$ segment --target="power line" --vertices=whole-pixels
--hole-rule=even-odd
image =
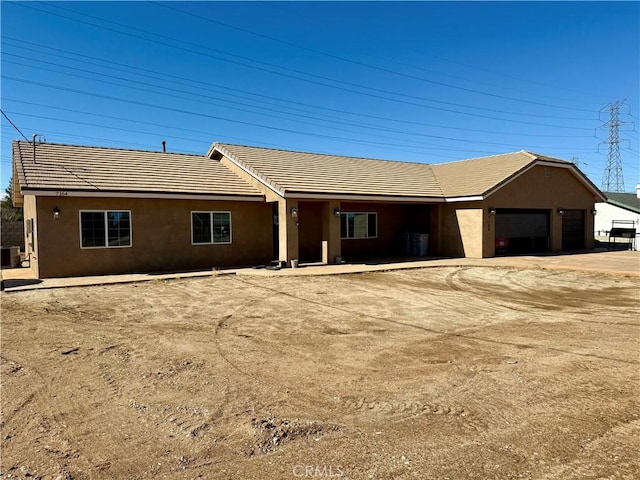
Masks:
[[[266,110],[292,116],[317,120],[323,122],[329,123],[330,125],[337,124],[357,127],[366,129],[422,138],[430,138],[460,142],[521,148],[524,145],[518,144],[512,144],[501,142],[490,142],[488,141],[449,137],[441,135],[437,135],[393,129],[367,124],[362,124],[337,120],[330,120],[314,116],[295,114],[267,108]],[[72,76],[76,78],[84,78],[103,83],[135,89],[147,92],[150,92],[148,88],[137,87],[109,81],[101,78],[99,79],[73,74],[66,73],[48,69],[42,69],[45,70]],[[105,76],[125,81],[174,92],[182,92],[184,90],[142,82],[105,74]],[[232,101],[206,95],[188,92],[184,92],[190,95],[256,108],[254,106],[245,103]],[[163,95],[188,100],[194,99],[172,93],[163,93]],[[323,128],[327,128],[328,126],[306,121],[296,121],[302,123]],[[269,114],[260,114],[273,118],[288,120],[290,119]],[[257,113],[252,111],[240,108],[234,107],[234,111],[242,111],[250,113]],[[359,134],[363,132],[346,129],[342,129],[342,131]],[[199,102],[217,106],[219,104],[207,101],[199,100]],[[545,146],[532,146],[530,145],[526,148],[545,148]],[[381,138],[394,139],[396,137],[383,136],[377,135]],[[4,61],[8,63],[21,63],[17,62]],[[41,68],[28,65],[31,68]],[[75,70],[83,70],[70,67],[68,67]]]
[[[293,131],[293,133],[298,133],[304,135],[323,137],[327,137],[336,140],[348,143],[372,146],[378,146],[401,147],[395,149],[412,148],[415,150],[403,150],[412,153],[422,153],[426,150],[451,151],[471,151],[486,154],[495,154],[495,151],[491,151],[460,149],[449,148],[435,144],[421,143],[413,145],[396,143],[368,141],[359,139],[340,137],[334,137],[304,132]],[[23,113],[11,112],[15,115],[54,121],[102,128],[148,135],[157,135],[153,132],[149,132],[133,129],[102,125],[76,121]],[[173,138],[191,142],[199,142],[202,140],[185,137],[163,134],[163,137]]]
[[[199,19],[217,25],[221,25],[235,30],[253,35],[307,51],[346,62],[391,74],[445,87],[473,93],[513,101],[541,106],[593,113],[593,110],[550,104],[521,99],[490,93],[432,80],[400,72],[386,68],[373,65],[326,52],[316,49],[300,45],[287,41],[228,24],[217,20],[213,20],[207,17],[195,14],[160,2],[150,1],[149,3]]]
[[[26,79],[9,76],[4,76],[5,79],[74,93],[136,105],[175,112],[250,126],[320,138],[352,142],[363,142],[361,140],[317,133],[310,133],[304,131],[251,122],[225,117],[213,115],[165,106],[161,106],[150,103],[127,99],[65,87],[38,82]],[[467,140],[441,136],[425,134],[421,136],[443,140],[454,141],[466,143],[481,143],[486,145],[503,146],[509,146],[519,148],[544,148],[547,146],[528,146],[491,142]],[[386,142],[384,144],[378,142],[377,145],[398,146],[406,147],[412,145],[390,143]],[[434,145],[423,142],[415,142],[414,146],[425,145]],[[377,138],[385,138],[385,137],[377,134]],[[395,137],[386,137],[391,139],[395,141]],[[359,134],[362,132],[354,132]]]
[[[507,74],[502,72],[498,72],[485,68],[436,55],[430,54],[426,54],[422,51],[409,47],[405,47],[407,51],[413,52],[423,57],[432,58],[468,68],[488,73],[495,76],[503,77],[513,79],[521,82],[525,82],[530,84],[553,88],[555,90],[561,89],[575,94],[579,94],[600,99],[607,98],[602,94],[597,94],[593,92],[587,92],[560,86],[556,84],[549,84],[534,80],[530,77],[520,77]],[[301,15],[296,11],[287,8],[292,3],[286,2],[278,2],[276,7],[284,12],[296,15],[301,18],[307,18],[307,15]],[[370,42],[378,41],[380,37],[375,37],[368,35],[364,35],[360,34],[360,36]],[[423,70],[424,68],[409,65],[396,61],[397,64]],[[318,26],[313,27],[318,29]]]
[[[102,146],[106,144],[112,145],[128,145],[140,147],[147,149],[154,150],[158,145],[144,144],[124,141],[120,138],[99,137],[74,134],[66,132],[54,131],[48,130],[48,133],[60,135],[71,138],[76,138],[98,142]],[[470,152],[493,155],[499,153],[495,151],[467,150],[440,148],[415,147],[421,150],[405,148],[394,148],[394,151],[398,151],[410,153],[425,154],[425,150],[434,150],[438,152],[445,151],[459,151]],[[254,145],[266,147],[272,147],[290,150],[296,149],[289,145],[277,144],[266,142],[260,142],[256,144],[254,139],[248,139],[226,135],[222,135],[217,140],[223,142],[230,140],[234,140],[251,141]],[[379,146],[383,144],[377,142],[370,142],[353,140],[346,143],[368,146]],[[429,163],[436,163],[443,158],[447,158],[455,160],[459,160],[461,156],[456,156],[438,153],[438,159]],[[181,153],[188,153],[198,155],[202,154],[201,150],[185,150],[176,152]],[[180,139],[195,142],[198,140]],[[57,141],[56,143],[68,143],[63,141]],[[326,153],[332,154],[336,152],[327,151]],[[321,149],[317,153],[323,153]],[[210,142],[206,142],[208,146]],[[6,133],[1,134],[6,136]]]
[[[110,61],[46,46],[44,48],[65,52],[87,59],[91,59],[112,65],[118,65],[134,70],[136,75],[155,79],[159,79],[163,81],[169,81],[158,77],[159,76],[178,79],[182,81],[181,85],[186,85],[185,82],[200,84],[208,88],[215,87],[257,97],[270,99],[285,103],[299,105],[322,110],[345,114],[349,115],[407,124],[431,127],[437,128],[486,133],[513,135],[549,137],[572,137],[576,138],[579,136],[537,134],[500,131],[496,131],[458,127],[405,120],[391,118],[352,112],[339,109],[331,108],[264,95],[254,93],[242,90],[200,81],[166,73],[167,72],[159,72],[116,62]],[[587,131],[592,131],[590,128],[572,127],[560,125],[553,125],[492,117],[484,116],[482,118],[489,118],[494,120],[512,122],[546,127],[571,129]],[[4,54],[9,55],[63,67],[68,69],[79,70],[114,78],[122,78],[106,74],[99,73],[46,61],[37,60],[19,55],[8,53]],[[309,113],[308,110],[298,109],[293,107],[287,106],[288,109]],[[20,40],[17,41],[21,43],[40,46],[42,45]],[[62,55],[54,54],[52,55],[76,61],[78,60]],[[226,93],[227,95],[240,97],[247,100],[246,96]],[[88,62],[88,63],[101,67],[105,66],[94,62]],[[131,74],[128,70],[123,70],[116,67],[115,70],[119,70]],[[149,72],[156,75],[147,75],[139,71]],[[2,36],[15,42],[16,39],[10,37]],[[270,105],[280,105],[270,102],[262,101]],[[123,80],[132,82],[133,80],[127,78]],[[423,105],[418,105],[427,108],[435,108]],[[466,114],[465,112],[450,111],[456,113],[461,113]],[[83,64],[87,63],[84,59]],[[114,69],[111,65],[110,70]]]
[[[193,46],[218,53],[232,58],[226,58],[160,41],[90,22],[59,14],[17,2],[16,5],[45,13],[54,16],[135,38],[217,60],[305,82],[347,92],[393,102],[419,106],[427,108],[487,118],[486,116],[419,104],[408,100],[386,97],[379,93],[384,93],[414,100],[418,100],[445,105],[510,114],[548,118],[576,120],[592,120],[587,118],[565,117],[489,109],[400,93],[387,90],[331,78],[239,55],[227,53],[210,47],[176,39],[171,37],[86,14],[48,3],[48,6],[73,13],[128,29],[148,34],[175,42]],[[364,92],[345,87],[286,73],[283,70],[326,81],[372,91],[377,93]],[[267,66],[272,68],[267,68],[249,64],[240,60],[248,61]],[[595,113],[589,110],[584,111]]]
[[[13,126],[15,130],[17,130],[26,141],[29,142],[28,138],[24,135],[24,134],[13,122],[4,111],[5,110],[0,109],[0,111],[7,121]]]

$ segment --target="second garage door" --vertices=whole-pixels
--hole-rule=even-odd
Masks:
[[[585,210],[564,210],[562,221],[562,250],[575,250],[585,248]]]
[[[549,251],[550,245],[549,210],[525,209],[498,209],[496,213],[496,254],[512,254],[533,253]]]

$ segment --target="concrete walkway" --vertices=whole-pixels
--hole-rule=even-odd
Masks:
[[[304,265],[300,267],[277,270],[250,268],[209,271],[184,272],[155,274],[131,274],[57,278],[40,280],[35,278],[29,269],[23,268],[1,270],[3,289],[6,293],[46,288],[56,288],[127,283],[146,281],[227,275],[262,276],[295,276],[349,274],[393,270],[459,266],[468,266],[514,268],[526,269],[569,270],[633,276],[640,276],[640,251],[596,251],[594,252],[569,254],[501,257],[480,259],[462,258],[447,259],[431,258],[410,261],[375,263],[353,263],[337,265]]]

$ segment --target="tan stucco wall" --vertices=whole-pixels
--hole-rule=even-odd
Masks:
[[[456,211],[456,217],[457,221],[465,257],[474,258],[483,258],[483,212],[482,208],[458,208]]]
[[[32,195],[25,195],[23,199],[24,235],[25,233],[25,250],[26,258],[28,259],[30,268],[35,276],[39,278],[39,259],[38,248],[39,244],[38,239],[38,221],[36,213],[36,197]],[[33,229],[32,233],[28,233],[29,220],[33,220]]]
[[[284,261],[288,263],[292,260],[299,260],[299,246],[298,223],[298,217],[292,216],[292,209],[299,209],[298,201],[294,199],[281,199],[278,201],[279,251],[279,260]]]
[[[38,226],[39,278],[116,273],[203,269],[266,264],[272,259],[272,212],[270,203],[258,202],[110,198],[49,197],[38,197],[37,206]],[[80,249],[79,210],[131,210],[132,247],[87,249]],[[191,214],[192,210],[211,211],[231,211],[232,244],[191,245]],[[56,205],[61,211],[61,218],[54,221],[52,212]]]
[[[480,202],[462,202],[458,203],[441,204],[436,207],[438,222],[438,245],[437,254],[449,257],[477,256],[479,247],[481,250],[484,232],[484,219],[478,213],[480,209]],[[465,252],[465,247],[470,250]],[[459,225],[462,220],[463,226]]]

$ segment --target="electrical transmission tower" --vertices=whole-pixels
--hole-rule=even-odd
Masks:
[[[600,143],[608,145],[608,151],[601,189],[605,192],[624,192],[624,185],[623,172],[619,146],[620,142],[619,133],[619,127],[627,122],[621,122],[619,118],[620,110],[626,101],[615,101],[608,104],[600,111],[600,114],[606,110],[609,115],[609,120],[599,128],[608,128],[609,132],[608,139]]]

